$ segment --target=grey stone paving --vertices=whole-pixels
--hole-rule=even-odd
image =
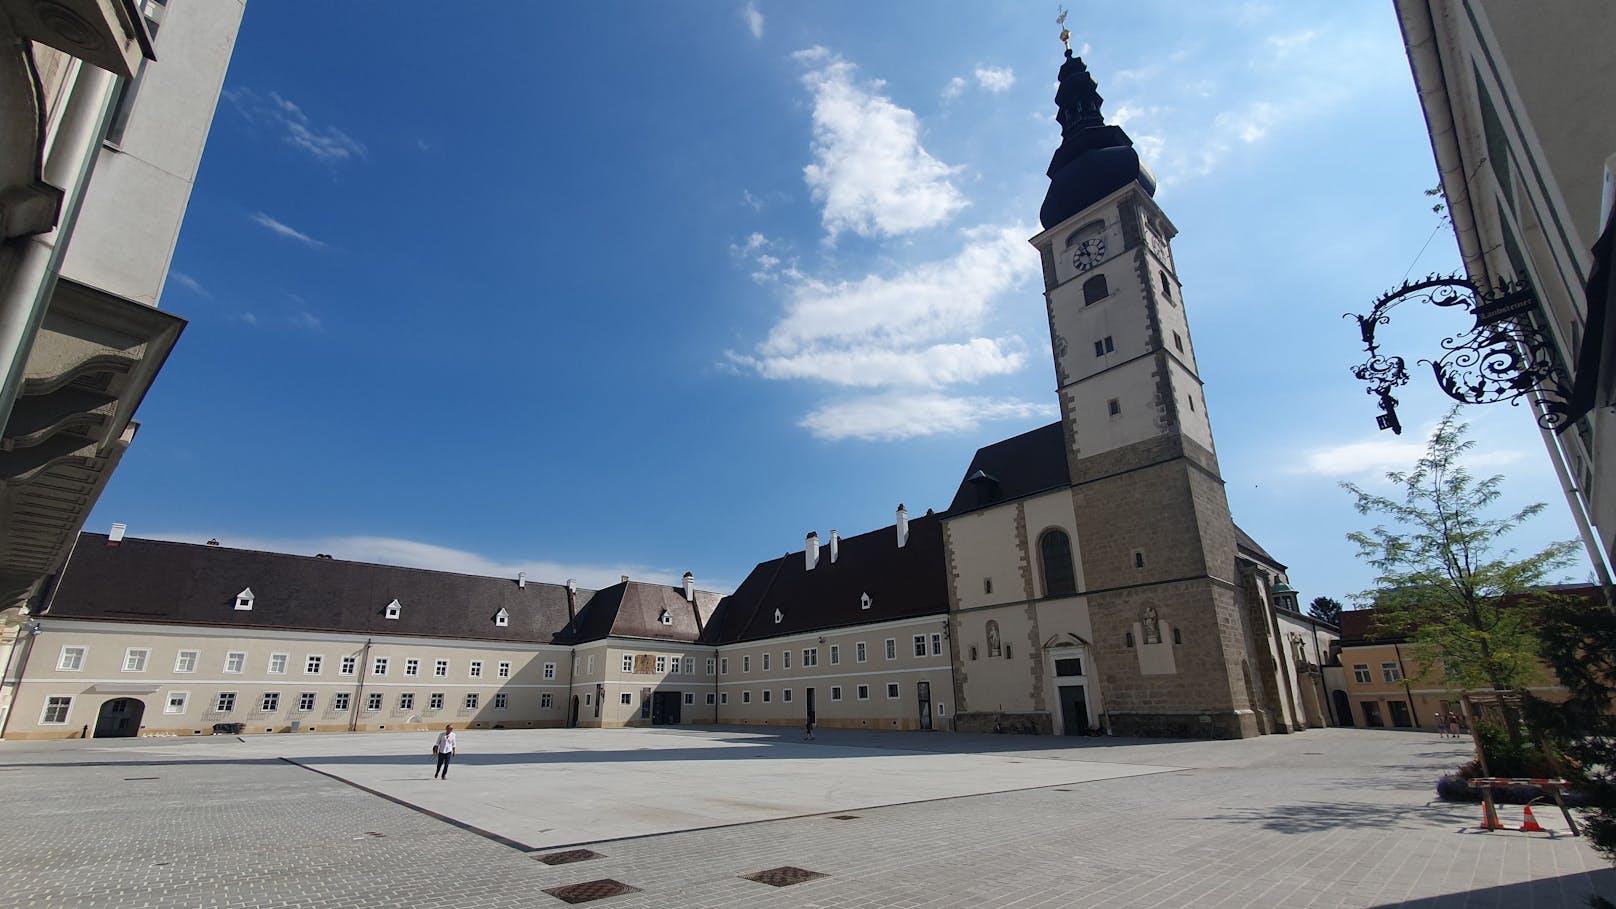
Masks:
[[[608,907],[1138,907],[1553,907],[1582,905],[1589,892],[1616,898],[1616,873],[1548,809],[1537,816],[1558,835],[1474,832],[1477,811],[1429,802],[1433,777],[1462,758],[1463,745],[1416,733],[1336,729],[1240,742],[1174,743],[1066,742],[1050,739],[830,731],[809,747],[788,736],[762,736],[757,745],[800,757],[802,747],[888,752],[882,773],[917,773],[958,751],[994,752],[1002,761],[1172,765],[1183,770],[858,809],[856,820],[832,820],[841,811],[592,843],[600,859],[549,867],[527,853],[269,755],[294,745],[274,738],[0,744],[0,847],[8,858],[0,907],[443,907],[564,906],[542,889],[609,877],[641,890],[586,905]],[[374,735],[298,739],[297,748],[368,755],[394,747],[402,737]],[[666,736],[685,744],[734,739],[738,730],[588,733],[604,754],[639,736]],[[710,781],[706,797],[738,799],[771,772],[766,758],[754,769]],[[781,889],[740,876],[788,864],[828,876]],[[529,791],[508,771],[501,777],[511,796],[563,806],[571,796],[566,787]],[[639,783],[620,797],[644,809],[690,797]],[[1519,809],[1506,809],[1505,822],[1519,824]],[[476,774],[470,760],[453,774]]]

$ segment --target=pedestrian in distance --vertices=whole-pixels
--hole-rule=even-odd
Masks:
[[[1436,714],[1436,726],[1439,732],[1440,737],[1444,738],[1448,738],[1448,728],[1443,716],[1440,712]]]
[[[1449,712],[1446,717],[1446,724],[1449,735],[1454,738],[1459,738],[1461,731],[1459,716],[1455,713]]]
[[[444,731],[438,735],[432,749],[433,753],[436,757],[436,769],[433,779],[446,779],[449,765],[452,758],[457,749],[457,739],[452,725],[446,725]]]
[[[814,740],[814,731],[816,723],[814,715],[810,713],[806,718],[805,727],[805,739],[810,741]]]

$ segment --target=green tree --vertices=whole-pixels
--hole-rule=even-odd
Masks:
[[[1314,618],[1335,625],[1339,625],[1341,612],[1343,607],[1339,601],[1326,596],[1320,596],[1313,599],[1309,605],[1308,614]]]
[[[1541,612],[1543,656],[1572,695],[1565,704],[1528,700],[1528,714],[1570,760],[1566,769],[1585,799],[1584,814],[1589,840],[1607,859],[1616,860],[1616,718],[1610,710],[1616,695],[1616,613],[1598,595],[1585,597],[1563,597],[1545,607]]]
[[[1356,497],[1356,510],[1388,519],[1371,530],[1348,534],[1363,560],[1376,570],[1375,587],[1355,598],[1375,608],[1378,631],[1405,638],[1427,681],[1434,675],[1454,689],[1522,689],[1538,666],[1537,614],[1543,600],[1541,589],[1552,573],[1570,564],[1578,548],[1573,541],[1555,542],[1524,558],[1499,547],[1509,533],[1546,508],[1542,502],[1499,517],[1492,512],[1500,497],[1501,475],[1477,481],[1460,462],[1473,447],[1455,407],[1441,420],[1412,472],[1388,472],[1387,478],[1402,491],[1398,499],[1375,494],[1348,482],[1342,485]],[[1519,749],[1519,730],[1512,720],[1507,731]]]

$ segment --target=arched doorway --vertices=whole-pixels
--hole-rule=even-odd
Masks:
[[[136,698],[117,698],[103,703],[98,714],[94,732],[95,738],[124,737],[132,737],[138,735],[145,707],[144,701]]]
[[[568,728],[575,728],[578,724],[580,705],[579,696],[573,695],[570,702],[570,710],[568,724]]]
[[[1332,692],[1332,697],[1336,715],[1336,723],[1340,726],[1351,727],[1355,725],[1347,692],[1341,689],[1337,689]]]

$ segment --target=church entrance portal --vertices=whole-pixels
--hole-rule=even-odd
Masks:
[[[1059,689],[1064,735],[1088,735],[1090,730],[1086,701],[1086,691],[1084,685],[1061,685]]]
[[[130,737],[137,736],[145,707],[144,702],[135,698],[116,698],[103,704],[98,714],[94,732],[95,738]]]

